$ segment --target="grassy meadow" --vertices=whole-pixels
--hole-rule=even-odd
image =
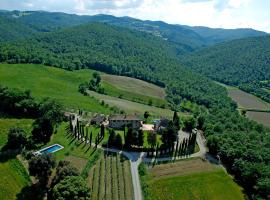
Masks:
[[[157,117],[163,116],[166,117],[172,118],[174,112],[168,109],[164,109],[152,106],[142,104],[119,98],[107,95],[100,94],[92,91],[89,91],[89,95],[94,97],[97,99],[102,100],[107,104],[111,106],[115,106],[129,114],[133,114],[136,113],[140,115],[141,115],[146,111],[150,112],[151,115]]]
[[[104,74],[102,76],[102,88],[103,86],[107,95],[117,97],[128,100],[138,102],[138,103],[149,104],[159,107],[166,107],[167,103],[165,99],[165,89],[149,83],[136,79],[128,77],[112,75]]]
[[[28,64],[0,64],[0,85],[7,86],[11,88],[17,88],[23,90],[31,90],[33,96],[39,99],[47,97],[58,99],[65,106],[67,110],[76,109],[82,109],[86,111],[103,113],[107,114],[112,112],[108,106],[101,105],[100,101],[103,100],[111,106],[115,106],[129,113],[137,112],[141,114],[148,110],[159,116],[163,114],[172,116],[172,112],[169,110],[146,105],[151,101],[154,106],[166,106],[165,93],[164,89],[149,83],[140,80],[124,77],[102,74],[102,85],[108,95],[102,95],[91,92],[89,96],[84,96],[78,92],[79,83],[88,82],[92,76],[94,70],[85,69],[74,71],[67,71],[62,69],[40,65]]]
[[[57,68],[51,67],[47,67],[42,65],[26,64],[0,64],[0,84],[12,88],[17,88],[23,90],[30,89],[34,97],[41,99],[47,97],[55,98],[61,102],[65,106],[67,110],[72,109],[82,109],[88,111],[95,112],[110,113],[110,109],[106,107],[101,105],[99,101],[93,98],[86,96],[84,96],[78,92],[78,88],[79,84],[86,81],[88,82],[93,72],[92,70],[81,70],[73,72]]]
[[[1,179],[0,184],[0,199],[3,200],[8,200],[17,199],[16,195],[18,195],[24,187],[29,186],[31,183],[30,179],[24,167],[18,159],[14,158],[13,158],[6,161],[0,161],[0,175]]]
[[[202,160],[198,158],[188,160],[180,161],[172,163],[157,165],[152,168],[148,169],[148,174],[146,180],[148,187],[148,194],[145,199],[166,200],[172,200],[176,199],[181,200],[203,200],[201,199],[210,200],[243,200],[244,196],[242,190],[224,170],[214,165]]]

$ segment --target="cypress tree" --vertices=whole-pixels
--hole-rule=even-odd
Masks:
[[[71,115],[69,118],[69,122],[70,132],[73,132],[73,128]]]
[[[104,124],[101,124],[100,128],[101,138],[104,138],[105,134],[105,128]]]
[[[143,135],[144,137],[143,132],[141,129],[138,131],[138,146],[143,146],[144,140]]]
[[[92,132],[91,130],[90,139],[90,143],[89,141],[91,147],[92,141]]]

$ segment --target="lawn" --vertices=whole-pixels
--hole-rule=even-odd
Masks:
[[[95,99],[90,97],[84,96],[78,92],[78,88],[79,84],[86,81],[88,82],[91,76],[92,76],[93,70],[81,70],[72,72],[57,68],[51,67],[47,67],[42,65],[26,64],[0,64],[0,85],[7,86],[13,88],[18,88],[22,90],[30,89],[34,97],[41,99],[47,97],[58,99],[65,106],[67,110],[72,109],[81,109],[93,112],[111,113],[110,109],[106,107],[101,105],[99,101]]]
[[[15,158],[9,160],[4,162],[0,161],[0,175],[1,179],[0,184],[0,199],[3,200],[9,200],[16,199],[16,195],[19,194],[22,189],[26,186],[30,185],[30,179],[25,169],[21,163],[20,161]]]
[[[0,149],[5,145],[7,141],[7,137],[9,129],[12,127],[20,127],[24,129],[27,133],[31,133],[30,132],[32,128],[32,124],[33,120],[31,119],[23,119],[5,118],[0,118]]]
[[[42,147],[46,147],[56,143],[61,145],[65,148],[54,153],[54,156],[55,154],[57,160],[62,160],[67,158],[65,157],[69,157],[71,156],[80,158],[88,160],[91,160],[94,156],[94,154],[98,153],[102,150],[97,150],[84,142],[80,141],[71,134],[69,133],[68,129],[68,125],[69,123],[64,122],[58,127],[57,132],[52,136],[51,141],[47,144]],[[97,135],[100,129],[93,126],[89,127],[89,135],[91,131],[93,133],[92,142],[94,142]],[[107,141],[108,137],[108,134],[106,130],[105,136],[102,142]],[[83,167],[79,167],[80,169]]]
[[[94,200],[110,199],[115,200],[133,200],[133,188],[130,170],[130,162],[126,159],[118,154],[118,155],[114,154],[110,154],[107,156],[103,156],[100,158],[89,172],[88,177],[88,184],[92,191],[91,197]]]
[[[145,199],[170,200],[175,200],[173,199],[182,200],[194,200],[198,199],[207,200],[243,200],[244,196],[242,190],[224,170],[214,165],[202,160],[198,158],[186,160],[173,163],[158,165],[155,166],[149,170],[148,169],[148,174],[145,180],[148,186],[148,194]]]

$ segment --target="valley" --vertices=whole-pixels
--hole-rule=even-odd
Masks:
[[[100,14],[92,16],[42,11],[9,11],[0,9],[0,199],[39,200],[93,199],[154,200],[202,199],[219,200],[265,200],[270,198],[270,81],[270,37],[268,33],[248,28],[227,29],[171,24],[161,21],[154,21]],[[113,0],[107,8],[114,5],[114,9],[133,10],[122,1],[118,6]],[[179,1],[180,3],[197,5],[198,1]],[[98,7],[110,3],[103,1]],[[131,1],[133,6],[141,3]]]

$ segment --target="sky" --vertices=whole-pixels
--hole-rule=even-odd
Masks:
[[[53,11],[77,14],[82,15],[107,14],[118,16],[128,16],[145,20],[158,20],[173,24],[178,24],[196,26],[205,26],[219,28],[251,28],[268,32],[270,33],[270,0],[0,0],[0,10],[36,10]]]

